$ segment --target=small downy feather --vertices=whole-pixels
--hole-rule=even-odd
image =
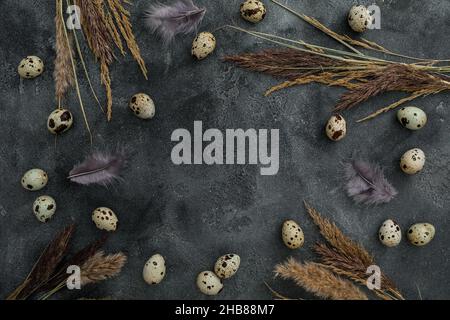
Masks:
[[[388,181],[385,177],[382,169],[379,165],[370,163],[362,160],[353,160],[353,159],[343,163],[345,179],[346,179],[345,189],[347,193],[355,202],[370,205],[375,205],[391,201],[397,194],[396,190]]]
[[[195,5],[192,0],[179,0],[170,5],[166,5],[158,3],[152,4],[146,13],[146,17],[145,18],[147,26],[154,32],[158,33],[165,43],[168,43],[172,41],[177,34],[187,34],[196,31],[205,14],[206,10],[205,8],[200,8]]]
[[[126,157],[124,152],[120,151],[113,154],[95,152],[88,156],[82,163],[75,166],[69,173],[68,179],[82,185],[99,184],[105,186],[110,184],[116,180],[120,179],[120,173],[126,164]]]

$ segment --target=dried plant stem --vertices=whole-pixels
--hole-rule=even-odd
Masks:
[[[100,102],[96,93],[93,87],[90,76],[85,63],[84,56],[82,53],[80,45],[78,39],[77,33],[75,28],[72,29],[73,35],[74,40],[75,38],[75,43],[78,55],[80,58],[81,63],[87,80],[91,91],[94,98],[102,112],[104,112],[104,110],[100,103]],[[71,4],[69,0],[67,0],[67,4],[68,6]]]
[[[318,211],[311,207],[308,203],[304,202],[306,208],[313,221],[319,228],[321,234],[327,241],[329,245],[319,243],[314,248],[317,254],[321,257],[322,263],[330,268],[337,274],[343,275],[360,284],[366,285],[367,277],[366,271],[369,266],[376,265],[374,259],[361,244],[355,242],[343,234],[341,230],[333,223],[320,215]],[[393,283],[386,275],[381,274],[381,289],[374,292],[383,299],[404,299]]]
[[[48,281],[51,276],[67,252],[68,250],[69,242],[75,229],[75,225],[70,225],[60,232],[56,236],[46,247],[34,265],[31,271],[26,278],[23,283],[8,296],[6,300],[26,299]]]
[[[56,41],[56,50],[55,67],[53,75],[55,82],[55,95],[58,102],[58,108],[61,108],[61,101],[65,95],[67,91],[74,83],[74,75],[72,69],[70,55],[72,50],[70,44],[68,47],[64,33],[65,25],[59,9],[60,2],[56,1],[55,27]]]
[[[275,0],[270,0],[274,3],[288,11],[334,39],[348,48],[352,51],[362,56],[366,56],[353,47],[354,46],[383,53],[389,55],[412,60],[432,62],[446,62],[450,61],[450,60],[435,60],[418,58],[400,54],[390,51],[374,42],[365,39],[361,39],[361,41],[353,39],[346,35],[342,35],[338,34],[325,26],[317,20],[304,14],[299,13]]]
[[[271,1],[290,12],[305,21],[322,31],[343,45],[348,48],[352,51],[362,56],[363,54],[355,48],[342,39],[343,38],[331,30],[327,28],[318,22],[318,21],[303,14],[297,13],[297,12],[275,0],[271,0]]]
[[[134,58],[138,64],[146,80],[148,79],[147,74],[148,72],[144,61],[141,55],[139,47],[136,41],[132,30],[132,26],[129,20],[130,13],[124,8],[121,2],[123,0],[107,0],[110,9],[115,19],[117,26],[118,26],[123,38],[124,38],[131,53]],[[126,1],[125,1],[127,3],[131,3]]]
[[[76,90],[84,120],[86,128],[88,132],[91,145],[92,145],[93,141],[93,137],[90,128],[86,113],[84,107],[83,103],[76,73],[76,69],[73,55],[72,54],[72,50],[70,50],[70,58],[73,71]],[[60,17],[61,21],[65,27],[65,22],[63,16],[63,4],[62,0],[56,0],[59,5]],[[64,29],[64,35],[66,39],[67,44],[70,48],[70,44],[68,34],[66,29],[64,26],[63,31]]]
[[[285,279],[290,279],[294,280],[296,284],[319,297],[326,299],[339,300],[368,300],[367,296],[357,287],[349,281],[340,278],[319,264],[308,262],[302,264],[291,258],[284,263],[277,265],[275,268],[275,274]]]
[[[382,108],[371,114],[361,119],[357,120],[357,122],[362,122],[373,119],[374,118],[381,114],[389,111],[392,110],[405,103],[413,100],[422,96],[424,96],[430,94],[429,90],[422,90],[420,91],[415,93],[411,95],[410,96],[399,100],[386,107]]]

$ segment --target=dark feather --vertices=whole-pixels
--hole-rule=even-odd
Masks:
[[[361,203],[369,205],[375,205],[391,201],[397,194],[396,190],[388,181],[385,177],[382,169],[379,165],[370,163],[360,160],[351,160],[344,163],[344,173],[346,180],[345,188],[348,195],[357,203]]]
[[[121,151],[111,154],[96,152],[90,155],[80,164],[75,166],[70,172],[68,178],[73,182],[84,185],[97,184],[103,185],[105,186],[120,178],[120,173],[126,164],[126,157],[124,152]]]
[[[158,33],[165,43],[172,41],[177,34],[187,34],[196,31],[205,14],[206,10],[205,8],[200,8],[195,5],[192,0],[179,0],[170,5],[166,5],[158,3],[152,4],[146,14],[145,20],[147,25],[154,33]]]

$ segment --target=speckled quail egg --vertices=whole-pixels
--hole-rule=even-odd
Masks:
[[[418,246],[423,246],[427,244],[434,238],[435,234],[435,228],[432,224],[428,223],[416,223],[409,228],[407,234],[408,239],[413,245]]]
[[[163,279],[166,273],[166,267],[164,257],[159,254],[155,254],[149,258],[145,265],[143,269],[143,277],[146,283],[151,285],[160,283]]]
[[[338,141],[342,139],[346,136],[347,129],[346,126],[346,121],[341,115],[337,114],[332,116],[331,116],[326,125],[326,134],[328,138],[334,141]]]
[[[392,247],[396,246],[401,242],[401,238],[402,238],[400,226],[394,221],[390,219],[389,219],[385,221],[384,221],[379,230],[379,239],[383,245],[387,246],[388,247]]]
[[[214,272],[210,271],[202,271],[202,272],[198,274],[196,283],[200,291],[206,295],[216,295],[220,293],[222,291],[223,287],[223,283],[222,281]]]
[[[46,172],[41,169],[36,168],[28,171],[24,174],[21,180],[21,183],[24,188],[31,191],[36,191],[40,190],[46,186],[48,181],[48,176]]]
[[[155,115],[155,105],[152,99],[147,94],[143,93],[139,93],[137,94],[136,94],[131,98],[129,103],[129,107],[133,112],[136,116],[142,119],[150,119],[154,117]]]
[[[218,276],[223,279],[226,279],[232,277],[237,271],[240,265],[240,257],[236,254],[227,254],[220,257],[215,264],[214,270],[217,276]]]
[[[110,209],[106,207],[100,207],[96,209],[95,209],[92,214],[92,221],[96,224],[97,228],[102,230],[109,231],[115,231],[117,227],[118,221],[118,219],[115,213]]]
[[[47,127],[49,131],[53,134],[60,134],[68,130],[72,127],[73,121],[73,117],[70,111],[66,109],[55,109],[49,116],[47,122]]]
[[[205,58],[213,52],[216,46],[216,40],[213,34],[209,32],[200,32],[196,37],[193,42],[192,47],[191,54],[199,60],[201,60]]]
[[[301,247],[304,243],[304,234],[301,228],[295,221],[291,220],[288,220],[283,223],[282,230],[282,239],[284,243],[288,248],[292,249],[296,249]]]
[[[54,214],[56,210],[56,201],[50,196],[46,195],[38,197],[34,202],[33,205],[33,210],[36,217],[40,222],[44,222],[44,223],[51,219]]]
[[[397,113],[397,117],[401,124],[406,128],[412,130],[419,130],[424,127],[427,121],[427,116],[425,112],[421,109],[413,106],[407,106],[409,107],[404,107],[400,109]]]
[[[256,23],[264,19],[266,15],[266,10],[265,6],[261,1],[257,0],[247,0],[240,5],[240,13],[242,18],[250,22],[255,23]]]
[[[18,67],[18,72],[21,78],[30,79],[35,78],[42,74],[44,70],[44,66],[43,62],[39,57],[35,56],[28,56],[22,60],[21,61]]]
[[[405,152],[401,158],[400,162],[400,166],[403,172],[408,173],[406,174],[412,175],[417,173],[423,169],[425,162],[425,156],[424,152],[420,149],[419,148],[415,148],[409,150]]]
[[[362,32],[366,31],[369,25],[372,24],[372,16],[370,15],[370,11],[363,5],[354,5],[350,10],[348,16],[348,21],[350,28],[356,32]]]

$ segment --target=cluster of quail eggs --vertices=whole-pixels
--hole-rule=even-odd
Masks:
[[[220,293],[223,289],[223,280],[228,279],[234,275],[238,271],[240,264],[240,259],[239,255],[232,253],[226,254],[218,258],[216,262],[214,267],[214,271],[203,271],[198,274],[196,282],[198,288],[203,294],[208,295],[216,295]]]
[[[423,246],[429,243],[434,237],[435,233],[435,229],[433,225],[429,223],[416,223],[409,228],[407,232],[407,237],[411,244],[418,246]],[[401,242],[402,236],[402,232],[400,227],[393,219],[389,219],[384,221],[379,230],[378,234],[380,242],[384,245],[388,247],[393,247],[397,246]]]
[[[216,39],[214,35],[210,32],[203,31],[197,34],[192,43],[191,52],[192,56],[199,60],[202,60],[209,56],[216,48]],[[249,22],[253,23],[257,23],[261,21],[265,18],[266,14],[266,10],[265,6],[263,2],[258,0],[247,0],[240,4],[240,14],[243,19]]]

